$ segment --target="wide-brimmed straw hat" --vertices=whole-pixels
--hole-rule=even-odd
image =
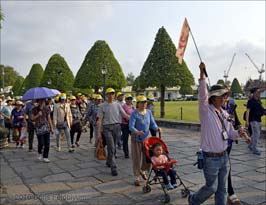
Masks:
[[[230,91],[222,85],[218,84],[211,86],[209,93],[208,97],[209,95],[209,99],[210,98],[214,96],[218,97],[223,95],[225,94],[229,94]]]

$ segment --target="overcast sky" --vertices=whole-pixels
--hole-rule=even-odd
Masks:
[[[74,74],[76,74],[89,50],[97,40],[104,40],[108,43],[126,75],[131,71],[136,77],[140,72],[153,44],[157,32],[160,27],[164,26],[175,44],[177,45],[184,18],[186,17],[196,40],[202,59],[205,63],[212,85],[219,79],[223,78],[224,72],[229,67],[233,54],[237,53],[229,75],[229,81],[236,77],[243,84],[248,78],[257,79],[259,75],[255,68],[243,53],[248,53],[259,67],[265,62],[265,1],[239,1],[209,2],[155,1],[142,2],[138,1],[116,1],[112,2],[104,1],[99,2],[91,1],[1,1],[1,6],[5,17],[1,31],[1,64],[12,66],[24,77],[29,73],[31,66],[35,63],[39,63],[45,68],[49,59],[53,54],[58,53],[64,57]],[[190,35],[185,55],[185,59],[197,82],[199,74],[198,66],[200,62]]]

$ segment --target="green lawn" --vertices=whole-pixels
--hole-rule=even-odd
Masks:
[[[165,119],[181,120],[181,107],[182,109],[182,120],[187,121],[197,122],[199,121],[198,114],[198,101],[169,101],[165,102]],[[243,105],[248,101],[244,100],[235,100],[235,101],[237,105],[237,113],[242,124],[244,125],[243,116],[243,114],[246,109],[247,108]],[[158,118],[160,117],[160,106],[159,102],[155,102],[155,117]],[[265,127],[266,125],[266,117],[264,116],[262,120],[263,120],[263,127]],[[265,99],[264,101],[263,99],[263,105],[265,108],[266,103]]]

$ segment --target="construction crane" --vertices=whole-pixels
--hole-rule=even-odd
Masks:
[[[264,64],[261,65],[261,69],[258,68],[258,67],[247,53],[244,54],[249,58],[249,59],[254,66],[257,70],[259,73],[259,80],[261,83],[262,79],[262,73],[266,72],[265,71],[264,66]]]
[[[236,55],[236,53],[234,53],[234,54],[231,61],[230,65],[227,71],[224,71],[224,76],[223,76],[225,79],[224,83],[227,84],[227,80],[229,76],[228,76],[233,63],[234,59]]]

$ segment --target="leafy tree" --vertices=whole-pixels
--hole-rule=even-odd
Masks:
[[[217,81],[217,84],[224,85],[225,85],[225,84],[224,80],[220,79]]]
[[[133,85],[134,83],[135,77],[133,73],[131,72],[127,75],[126,79],[127,83],[127,85]]]
[[[28,89],[36,87],[39,87],[41,82],[42,77],[44,72],[42,66],[39,64],[33,64],[33,65],[29,73],[26,77],[24,81],[22,86],[23,90],[27,91]]]
[[[126,81],[122,69],[120,65],[116,59],[112,51],[108,45],[105,41],[98,40],[88,52],[76,76],[74,85],[78,88],[94,88],[97,93],[99,88],[103,86],[103,82],[102,69],[105,65],[107,70],[106,75],[106,87],[112,87],[115,89],[120,89],[126,85]]]
[[[4,15],[2,11],[2,8],[0,6],[0,30],[2,27],[2,22],[4,19]]]
[[[15,83],[14,84],[13,88],[12,89],[14,96],[19,96],[24,94],[23,89],[22,91],[22,86],[24,79],[22,76],[18,76]]]
[[[148,87],[148,86],[160,88],[161,94],[161,100],[160,105],[161,111],[159,116],[163,118],[165,114],[164,109],[164,103],[165,87],[171,87],[179,85],[185,87],[189,85],[194,85],[194,80],[193,76],[187,67],[186,63],[183,61],[182,65],[178,65],[178,59],[175,55],[176,51],[176,48],[167,32],[163,26],[159,30],[156,36],[155,41],[151,50],[145,62],[140,75],[140,81],[141,87]]]
[[[72,90],[74,81],[74,76],[72,72],[64,58],[59,54],[54,54],[49,60],[44,72],[43,75],[40,86],[45,87],[56,89],[62,91],[60,92]]]
[[[235,77],[233,81],[230,89],[232,93],[232,96],[234,96],[234,94],[241,93],[243,93],[243,91],[240,85],[238,79],[237,81],[237,77],[236,79]]]
[[[9,66],[0,65],[0,79],[1,85],[0,87],[3,87],[3,76],[4,78],[4,87],[9,86],[13,86],[15,83],[17,79],[20,75],[19,74],[13,67]],[[4,77],[3,74],[3,70],[4,72]]]

